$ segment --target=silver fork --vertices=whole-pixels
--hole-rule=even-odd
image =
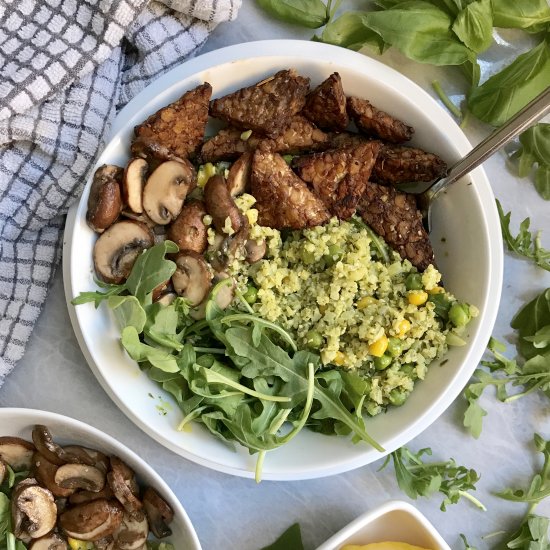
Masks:
[[[417,194],[417,205],[422,214],[424,224],[429,233],[431,229],[431,206],[440,194],[448,187],[485,161],[490,156],[535,122],[550,112],[550,87],[548,87],[502,126],[497,129],[475,147],[465,156],[451,167],[443,177],[437,179],[425,190]]]

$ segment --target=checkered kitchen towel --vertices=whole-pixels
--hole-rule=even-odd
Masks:
[[[116,112],[151,81],[197,51],[217,24],[236,17],[241,0],[165,0],[161,2],[142,0],[8,0],[0,1],[0,382],[22,356],[28,339],[39,314],[60,255],[60,241],[67,207],[78,197],[102,146],[102,141]]]

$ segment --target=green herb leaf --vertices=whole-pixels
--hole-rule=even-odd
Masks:
[[[108,299],[108,305],[114,313],[122,330],[123,329],[128,326],[133,326],[139,334],[142,332],[144,328],[146,320],[146,314],[138,299],[133,296],[110,296]]]
[[[525,338],[533,336],[546,327],[550,325],[550,288],[544,291],[538,296],[519,310],[512,320],[511,324],[512,328],[518,330],[520,338],[517,345],[519,353],[524,357],[529,359],[535,356],[550,352],[550,347],[538,348],[530,341]]]
[[[535,188],[543,199],[550,200],[550,124],[546,123],[538,123],[527,130],[520,135],[520,148],[511,158],[519,159],[518,166],[518,173],[520,177],[525,177],[531,174],[535,165],[538,164],[535,174]]]
[[[452,26],[452,30],[465,45],[472,50],[478,53],[487,49],[492,44],[492,32],[493,24],[492,17],[491,0],[478,0],[468,4],[464,9],[459,12]]]
[[[481,120],[495,126],[500,126],[550,85],[550,47],[548,38],[528,52],[519,56],[509,65],[472,91],[468,99],[468,105],[471,112]]]
[[[138,362],[148,361],[155,367],[165,372],[178,372],[179,368],[175,357],[168,351],[142,343],[139,338],[139,335],[134,326],[128,326],[122,330],[121,343],[132,359]]]
[[[71,305],[80,305],[85,303],[94,302],[96,310],[102,302],[110,297],[118,295],[126,291],[126,285],[107,285],[103,283],[100,286],[107,289],[105,292],[93,291],[81,293],[71,301]],[[95,282],[99,284],[99,280]]]
[[[300,525],[296,523],[291,526],[272,544],[261,549],[262,550],[304,550],[301,533]]]
[[[506,548],[525,550],[550,550],[550,542],[548,539],[548,530],[550,522],[548,518],[532,514],[529,514],[517,530],[506,544]]]
[[[460,534],[459,536],[460,536],[464,544],[464,550],[477,550],[477,548],[470,545],[464,534]]]
[[[9,530],[11,522],[10,513],[10,502],[8,498],[4,493],[0,492],[0,537],[5,537]]]
[[[273,16],[286,22],[303,26],[309,28],[318,28],[326,24],[328,20],[327,8],[321,0],[257,0],[258,5]]]
[[[546,23],[550,22],[550,7],[546,0],[492,0],[494,24],[496,27],[511,28],[519,28],[539,32]]]

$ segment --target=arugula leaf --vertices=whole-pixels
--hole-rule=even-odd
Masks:
[[[529,102],[550,85],[550,35],[548,35],[538,46],[519,56],[509,65],[479,86],[473,89],[468,98],[468,106],[470,110],[477,118],[494,126],[499,126],[503,124]]]
[[[421,449],[418,453],[414,453],[406,447],[402,447],[390,454],[393,463],[398,485],[410,498],[415,499],[419,497],[429,497],[438,491],[445,496],[440,507],[442,511],[446,511],[446,507],[451,504],[455,504],[463,497],[469,500],[482,510],[486,510],[485,506],[469,492],[476,489],[475,485],[479,479],[478,474],[472,469],[457,465],[453,459],[439,462],[424,462],[423,455],[431,456],[432,452],[429,448]],[[388,464],[390,457],[388,457],[381,469]]]
[[[537,232],[534,237],[529,230],[530,224],[530,218],[527,218],[520,223],[518,236],[514,237],[511,232],[510,228],[511,212],[504,214],[502,206],[498,200],[496,200],[503,238],[508,248],[508,250],[535,262],[535,264],[546,271],[550,271],[550,251],[543,248],[541,244],[541,231]]]
[[[491,44],[493,40],[492,36],[493,22],[492,17],[491,0],[478,0],[468,4],[466,7],[459,12],[451,28],[465,46],[478,53],[487,49]]]
[[[550,7],[546,0],[492,0],[493,17],[495,26],[505,28],[518,28],[527,30],[533,32],[540,32],[544,25],[550,22]]]
[[[94,302],[96,310],[102,302],[112,296],[118,295],[126,291],[126,287],[124,284],[120,285],[107,285],[104,283],[100,285],[100,282],[96,280],[97,285],[107,289],[105,292],[94,291],[84,292],[80,293],[78,296],[71,300],[71,305],[79,305],[91,302]]]
[[[122,330],[127,326],[133,326],[139,334],[143,331],[147,317],[145,312],[138,299],[134,296],[120,296],[109,296],[107,304],[114,313]]]
[[[318,28],[326,24],[330,15],[324,3],[320,0],[257,0],[258,5],[273,16],[286,22],[296,24],[313,29]]]
[[[520,526],[516,532],[512,535],[510,540],[506,543],[506,547],[512,549],[535,550],[550,550],[550,542],[548,538],[548,530],[550,523],[548,518],[532,514],[529,514]]]
[[[464,544],[465,549],[463,550],[476,550],[478,549],[470,545],[465,535],[461,533],[460,535],[459,535],[462,540]]]
[[[262,548],[261,550],[304,550],[301,533],[300,525],[297,522],[288,528],[275,542],[268,546]]]
[[[452,20],[447,13],[425,0],[409,0],[389,9],[365,13],[365,21],[370,28],[381,36],[384,41],[400,50],[407,57],[418,62],[439,65],[460,65],[468,61],[475,61],[475,53],[463,44],[451,30]]]
[[[178,372],[179,368],[175,357],[168,351],[142,343],[139,338],[139,334],[134,326],[127,326],[122,330],[121,343],[132,359],[138,362],[148,361],[153,366],[165,372]]]
[[[0,492],[0,537],[5,537],[9,531],[11,522],[10,513],[10,502],[8,497],[4,493]]]

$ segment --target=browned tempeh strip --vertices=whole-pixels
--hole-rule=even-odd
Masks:
[[[306,104],[301,114],[303,114],[321,128],[342,131],[349,125],[349,119],[346,108],[346,98],[339,73],[336,72],[331,75],[309,94],[306,99]]]

